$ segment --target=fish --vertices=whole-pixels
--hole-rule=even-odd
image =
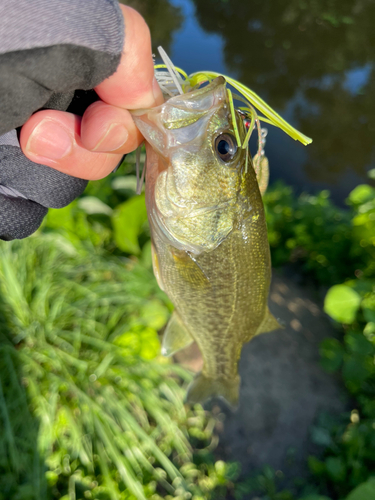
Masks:
[[[269,310],[267,303],[271,277],[271,261],[264,207],[251,156],[247,148],[242,148],[236,137],[236,131],[242,142],[247,133],[239,112],[231,110],[225,78],[219,75],[207,85],[172,97],[163,104],[151,109],[133,112],[134,121],[146,140],[146,203],[151,235],[153,269],[160,288],[165,291],[174,306],[174,310],[165,330],[162,345],[162,354],[168,356],[196,341],[203,357],[203,368],[188,388],[186,401],[192,404],[201,403],[213,397],[221,397],[232,407],[238,406],[240,383],[238,365],[243,345],[259,334],[280,328],[280,324]]]

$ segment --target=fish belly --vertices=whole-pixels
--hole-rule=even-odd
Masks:
[[[204,361],[203,376],[212,380],[224,379],[231,380],[238,378],[237,367],[243,343],[247,342],[255,335],[265,316],[271,271],[269,249],[264,216],[258,216],[232,231],[224,241],[214,250],[192,258],[188,254],[184,255],[160,239],[154,237],[154,243],[158,257],[161,276],[165,290],[175,307],[183,323],[200,348]]]

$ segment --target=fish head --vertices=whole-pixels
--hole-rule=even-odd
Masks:
[[[238,195],[241,189],[241,179],[244,171],[246,152],[237,142],[234,130],[232,116],[224,77],[217,77],[208,85],[174,97],[158,107],[133,113],[135,123],[147,141],[147,155],[155,159],[147,162],[146,195],[149,211],[169,239],[174,240],[175,246],[189,250],[196,254],[204,250],[213,250],[231,230],[236,212],[235,207]],[[245,138],[245,131],[242,120],[235,111],[235,116],[241,141]]]

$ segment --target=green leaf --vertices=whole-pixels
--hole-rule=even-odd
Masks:
[[[353,384],[357,386],[363,382],[370,374],[364,362],[363,356],[351,355],[345,362],[343,368],[343,376],[353,389],[357,389],[358,388],[353,386]]]
[[[363,185],[359,185],[353,190],[351,192],[348,199],[349,203],[353,205],[360,205],[374,198],[374,194],[375,190],[371,186],[366,184],[361,184]]]
[[[155,358],[160,352],[160,344],[159,339],[156,333],[156,331],[150,328],[147,328],[142,331],[141,342],[141,346],[140,355],[142,358],[147,360]]]
[[[93,196],[86,196],[78,200],[78,205],[85,213],[90,214],[99,214],[112,215],[112,209],[107,205],[100,200],[100,199]]]
[[[375,169],[372,169],[368,171],[367,174],[370,179],[374,179],[375,181]]]
[[[370,478],[368,481],[363,483],[358,486],[353,490],[352,490],[346,498],[346,500],[367,500],[374,499],[375,497],[375,478]]]
[[[372,293],[363,299],[362,303],[362,307],[364,315],[365,320],[369,322],[375,322],[375,293]]]
[[[144,195],[136,196],[119,205],[114,212],[112,218],[115,240],[117,245],[122,251],[134,254],[139,255],[141,251],[139,245],[138,238],[147,219],[147,214]]]
[[[349,351],[356,354],[364,356],[372,354],[374,349],[372,345],[363,334],[362,332],[354,333],[356,332],[351,332],[346,334],[344,339]]]
[[[363,332],[367,339],[371,341],[371,340],[375,334],[375,322],[368,322],[365,327]]]
[[[335,371],[340,368],[343,358],[344,350],[342,345],[337,339],[331,338],[327,338],[321,342],[319,350],[320,350],[321,359],[320,362],[324,369],[331,372]]]
[[[77,199],[67,206],[59,209],[49,209],[46,217],[44,223],[45,226],[51,229],[63,229],[74,232],[76,224],[76,217],[78,204]]]
[[[308,459],[308,466],[311,472],[316,475],[320,476],[321,475],[325,473],[326,467],[324,463],[313,456],[309,456]]]
[[[141,261],[145,267],[151,269],[152,267],[152,259],[151,246],[152,248],[151,240],[148,240],[145,244],[142,249]]]
[[[150,300],[146,302],[145,306],[141,307],[140,316],[145,325],[151,328],[156,330],[160,330],[164,326],[167,321],[169,317],[169,312],[166,306],[159,300],[155,299],[156,300]]]
[[[364,317],[367,322],[371,322],[375,323],[375,310],[364,307],[363,310]]]
[[[135,195],[137,184],[137,180],[136,176],[132,175],[129,175],[125,176],[115,177],[112,182],[111,185],[114,190],[127,190],[132,191]]]
[[[325,462],[327,470],[328,473],[332,480],[336,481],[337,482],[341,482],[345,480],[346,478],[346,469],[345,464],[341,458],[337,457],[328,457]]]
[[[335,285],[329,289],[324,302],[324,309],[327,314],[337,321],[347,324],[351,324],[355,320],[356,314],[360,306],[361,298],[358,293],[351,288],[345,285]]]
[[[120,335],[114,340],[114,344],[124,349],[125,349],[124,354],[132,353],[136,354],[142,358],[147,360],[155,358],[160,352],[160,342],[156,330],[148,327],[144,328],[145,327],[134,327],[130,330]]]

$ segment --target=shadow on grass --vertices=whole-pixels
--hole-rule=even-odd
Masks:
[[[21,356],[19,352],[10,340],[11,336],[4,312],[4,308],[0,296],[0,500],[32,500],[47,499],[47,486],[45,476],[45,466],[38,452],[38,431],[39,423],[31,414],[25,387],[25,380],[22,370]]]

